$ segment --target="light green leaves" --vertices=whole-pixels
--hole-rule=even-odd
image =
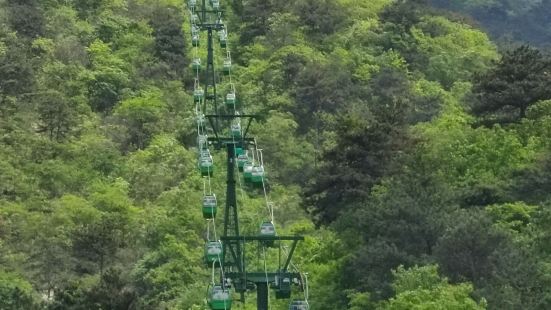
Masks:
[[[437,266],[414,267],[407,270],[401,265],[394,273],[395,279],[393,285],[396,292],[396,297],[390,299],[388,303],[379,308],[386,310],[481,310],[486,309],[485,301],[478,303],[469,296],[473,291],[472,285],[464,283],[455,285],[448,284],[447,279],[442,278],[438,275]]]

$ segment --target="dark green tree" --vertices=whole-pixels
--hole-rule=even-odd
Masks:
[[[405,32],[409,32],[412,26],[416,24],[421,21],[421,17],[427,13],[428,8],[426,0],[399,0],[394,2],[386,8],[381,14],[381,20],[385,22],[400,26]]]
[[[472,211],[456,215],[456,222],[439,241],[435,251],[435,255],[444,273],[450,277],[453,281],[470,281],[478,283],[484,279],[490,278],[494,269],[492,258],[500,247],[505,246],[509,240],[504,232],[493,227],[489,218],[482,212]]]
[[[154,30],[155,44],[155,54],[159,59],[167,64],[170,70],[166,76],[173,79],[180,79],[182,75],[183,71],[186,67],[186,61],[184,55],[186,47],[185,41],[186,37],[183,33],[182,28],[183,18],[180,11],[173,7],[168,7],[158,6],[153,14],[150,23]]]
[[[106,216],[97,223],[92,223],[75,231],[73,235],[73,255],[80,260],[81,264],[78,265],[79,272],[86,273],[95,273],[96,271],[103,272],[117,251],[121,242],[121,235],[114,219]]]
[[[127,284],[129,281],[120,269],[110,268],[104,272],[96,283],[89,287],[78,281],[74,281],[70,283],[64,289],[58,289],[54,295],[54,300],[49,303],[47,309],[54,310],[64,310],[68,309],[81,310],[100,310],[104,309],[121,310],[131,310],[136,309],[136,295],[133,289]]]
[[[26,38],[33,39],[40,36],[44,33],[45,23],[44,16],[39,1],[33,0],[27,0],[17,1],[9,0],[9,21],[11,26],[21,38]]]
[[[515,172],[513,176],[514,182],[511,183],[510,189],[515,199],[521,200],[530,203],[542,203],[549,199],[549,194],[551,191],[551,158],[547,155],[534,164],[522,170]]]
[[[92,109],[98,112],[110,112],[113,107],[120,99],[122,93],[127,88],[129,83],[128,64],[123,60],[113,53],[112,47],[100,40],[95,40],[88,48],[93,69],[92,73],[87,77],[88,95]]]
[[[345,65],[339,61],[335,61],[325,65],[320,65],[316,63],[310,63],[296,74],[296,81],[294,87],[294,96],[297,102],[295,107],[292,111],[296,118],[300,120],[300,128],[301,132],[305,132],[309,129],[313,128],[319,133],[322,126],[320,118],[320,115],[326,113],[333,114],[340,110],[343,110],[359,93],[358,87],[354,85],[349,73]],[[287,76],[293,76],[293,72],[289,72]]]
[[[21,40],[12,32],[0,24],[0,40],[6,43],[0,54],[0,76],[3,76],[0,80],[0,94],[6,96],[15,96],[24,93],[31,92],[35,84],[35,74],[31,59],[28,55],[28,50]]]
[[[251,44],[256,37],[265,35],[269,30],[269,18],[274,11],[275,13],[275,5],[273,0],[244,0],[242,13],[240,15],[242,24],[240,34],[240,45]]]
[[[309,33],[315,37],[323,37],[335,32],[342,26],[344,25],[346,14],[345,10],[334,1],[328,0],[302,0],[300,1],[296,1],[295,6],[295,13],[300,19],[302,24],[306,25],[308,33]]]
[[[114,268],[110,268],[102,274],[100,282],[87,293],[86,300],[90,307],[89,309],[103,309],[122,310],[135,309],[135,302],[136,296],[132,288],[128,284],[130,279],[125,279],[124,274],[119,270]]]
[[[336,130],[337,142],[336,146],[324,154],[322,159],[324,164],[321,166],[315,182],[307,191],[306,205],[310,206],[319,223],[329,223],[335,220],[348,206],[364,199],[368,196],[372,187],[379,182],[381,178],[390,172],[395,161],[411,144],[407,133],[408,115],[411,103],[407,79],[399,73],[391,70],[385,70],[371,81],[372,94],[370,99],[369,112],[360,113],[356,110],[343,115],[337,120],[338,124]]]
[[[90,16],[93,16],[98,13],[98,12],[107,1],[105,0],[74,0],[70,2],[72,2],[80,17],[84,19]]]
[[[163,114],[166,113],[166,105],[158,91],[145,92],[142,96],[123,101],[114,111],[118,121],[126,125],[128,133],[128,141],[125,141],[125,149],[143,149],[149,142],[153,134],[158,131],[161,126],[158,122],[162,119]]]
[[[50,140],[60,141],[67,137],[71,132],[71,131],[77,123],[77,118],[76,111],[71,106],[69,100],[63,94],[56,92],[48,92],[39,96],[38,105],[37,110],[38,108],[40,122],[38,131],[47,135]]]
[[[539,101],[551,98],[551,59],[538,50],[527,46],[522,46],[514,50],[506,52],[500,61],[496,63],[495,67],[488,72],[479,76],[476,81],[473,90],[476,99],[471,110],[473,114],[482,118],[483,124],[489,125],[497,123],[504,123],[517,122],[526,116],[527,109]]]
[[[451,189],[438,177],[433,174],[429,165],[413,156],[404,162],[407,172],[394,175],[393,178],[375,187],[369,198],[349,209],[334,225],[347,239],[351,239],[350,247],[360,246],[348,260],[344,271],[343,286],[370,291],[373,299],[378,300],[392,296],[391,282],[392,278],[391,270],[402,264],[408,266],[426,263],[428,258],[432,256],[438,240],[448,225],[449,218],[458,208],[454,201],[454,195]]]

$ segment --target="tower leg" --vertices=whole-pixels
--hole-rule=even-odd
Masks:
[[[256,283],[257,287],[257,310],[268,310],[268,287],[267,283]]]

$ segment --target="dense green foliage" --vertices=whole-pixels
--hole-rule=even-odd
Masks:
[[[472,110],[476,115],[483,116],[485,123],[499,122],[503,123],[512,122],[517,122],[525,118],[529,108],[535,104],[551,97],[551,91],[548,87],[551,83],[551,59],[543,55],[537,50],[524,46],[505,54],[495,68],[477,80],[472,92],[479,97]]]
[[[421,1],[389,0],[240,0],[226,5],[239,99],[249,112],[262,113],[266,117],[251,128],[264,152],[278,231],[306,234],[293,263],[310,274],[310,306],[316,310],[367,309],[551,309],[551,176],[551,95],[550,60],[546,53],[526,46],[500,53],[484,32]],[[203,309],[210,275],[202,261],[205,225],[200,212],[203,182],[196,168],[195,129],[191,87],[189,17],[182,1],[168,0],[47,0],[0,0],[0,309]],[[490,1],[453,1],[464,10],[497,7],[516,19],[551,10],[549,1]],[[243,231],[253,234],[262,220],[263,197],[254,192],[238,193]],[[214,191],[223,199],[224,167],[213,180]],[[273,300],[273,309],[285,309],[285,302]],[[253,293],[244,309],[255,309]],[[214,160],[222,164],[224,154],[218,153]]]

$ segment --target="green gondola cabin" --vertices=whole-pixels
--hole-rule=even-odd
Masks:
[[[221,285],[217,285],[210,288],[208,294],[208,304],[211,310],[231,310],[232,302],[232,298],[229,289],[225,288],[224,289]]]
[[[214,163],[212,157],[208,152],[208,150],[207,149],[207,154],[203,153],[201,155],[199,159],[199,169],[200,171],[202,176],[212,176],[212,175],[214,171]]]
[[[261,223],[260,230],[260,236],[265,237],[274,237],[276,236],[276,232],[275,227],[273,223],[269,221],[268,221]],[[261,243],[268,247],[272,247],[274,244],[274,240],[266,240]]]
[[[232,124],[230,129],[231,133],[231,136],[236,139],[240,139],[241,137],[242,132],[241,131],[241,125],[237,123],[238,124]]]
[[[193,58],[192,64],[192,68],[193,70],[198,72],[199,71],[202,69],[201,60],[200,58],[195,58],[194,60]]]
[[[267,222],[263,222],[260,227],[260,235],[263,236],[275,236],[276,234],[276,232],[275,227],[273,223],[269,221],[265,221]]]
[[[265,173],[264,168],[263,166],[255,166],[252,171],[251,178],[251,182],[255,185],[262,185],[264,182]]]
[[[213,0],[211,3],[214,10],[219,11],[220,9],[220,1],[218,0]]]
[[[276,277],[274,287],[276,295],[276,299],[287,299],[291,297],[291,275],[288,273],[280,272]]]
[[[225,101],[228,106],[233,107],[234,107],[237,102],[236,98],[236,94],[233,92],[231,92],[226,95],[226,101]]]
[[[251,182],[252,178],[252,172],[254,167],[252,163],[248,162],[244,164],[243,170],[243,174],[245,182],[247,183]]]
[[[210,241],[206,243],[205,248],[205,262],[207,266],[212,266],[213,264],[218,267],[219,267],[220,262],[223,255],[223,246],[221,242],[219,241]]]
[[[195,47],[199,47],[200,39],[200,38],[199,34],[197,34],[192,36],[192,46]]]
[[[219,30],[219,37],[220,47],[223,48],[227,48],[227,43],[228,39],[227,38],[227,34],[225,30],[221,30],[220,32]]]
[[[202,87],[197,87],[194,91],[194,102],[197,103],[201,102],[204,98],[204,91]]]
[[[247,154],[242,154],[237,156],[237,162],[238,168],[240,172],[243,172],[245,164],[250,162]]]
[[[226,58],[223,63],[223,74],[225,75],[229,75],[231,73],[232,67],[232,63],[230,58]]]
[[[209,149],[205,148],[204,149],[200,149],[199,159],[200,158],[207,157],[211,157],[211,155]]]
[[[203,197],[202,204],[202,213],[204,218],[207,219],[213,219],[216,217],[217,211],[217,200],[215,195],[211,195],[206,195]]]

